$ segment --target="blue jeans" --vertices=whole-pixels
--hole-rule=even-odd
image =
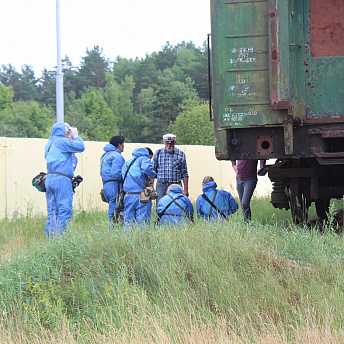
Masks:
[[[237,179],[237,189],[242,210],[245,221],[249,221],[251,220],[251,216],[250,201],[252,197],[254,191],[257,184],[257,177],[249,180],[241,180]]]

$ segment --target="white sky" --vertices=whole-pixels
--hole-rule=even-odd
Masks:
[[[125,58],[144,57],[146,53],[150,54],[155,51],[159,51],[168,41],[174,45],[183,41],[193,41],[197,47],[201,47],[210,30],[210,0],[93,0],[60,0],[61,10],[61,55],[63,59],[67,55],[74,66],[79,66],[82,57],[86,55],[86,47],[90,50],[97,44],[103,49],[103,55],[112,62],[118,55]],[[36,77],[41,76],[41,72],[45,67],[50,71],[57,65],[56,40],[56,0],[3,0],[0,13],[0,66],[10,64],[20,71],[22,65],[27,64],[34,68]]]

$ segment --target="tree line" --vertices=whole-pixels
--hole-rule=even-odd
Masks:
[[[92,50],[86,49],[86,53],[78,67],[73,66],[66,55],[63,61],[64,109],[65,121],[72,126],[77,126],[80,134],[85,140],[108,141],[111,136],[119,134],[125,135],[128,142],[161,143],[162,134],[172,130],[177,136],[178,144],[190,144],[213,145],[213,126],[209,119],[209,111],[207,46],[196,47],[193,42],[185,42],[175,45],[166,42],[161,51],[148,54],[144,58],[128,59],[119,56],[112,62],[104,56],[101,47],[95,46]],[[30,137],[47,138],[51,132],[51,126],[56,120],[56,70],[43,70],[41,77],[37,78],[31,66],[25,64],[19,72],[9,64],[0,67],[0,136],[15,137]]]

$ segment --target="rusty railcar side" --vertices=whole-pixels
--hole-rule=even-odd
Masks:
[[[318,214],[324,217],[330,198],[341,198],[344,192],[344,2],[336,0],[211,0],[212,46],[211,51],[213,110],[214,115],[215,151],[218,159],[236,160],[241,159],[277,159],[276,165],[265,168],[275,187],[271,202],[278,208],[291,208],[296,219],[303,219],[311,202],[316,202]],[[295,206],[302,203],[301,208]]]

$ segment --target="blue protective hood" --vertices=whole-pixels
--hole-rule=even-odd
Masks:
[[[217,188],[217,186],[216,182],[213,181],[211,182],[206,183],[203,187],[203,192],[209,191],[213,190]]]
[[[52,127],[52,135],[48,139],[53,141],[58,138],[65,138],[66,131],[64,123],[54,123]]]
[[[109,143],[105,145],[103,149],[105,152],[114,151],[118,151],[119,153],[119,150],[113,145]]]
[[[140,157],[142,156],[149,157],[149,154],[147,149],[145,148],[137,148],[133,151],[132,155],[135,157]]]
[[[178,187],[175,187],[171,188],[170,192],[171,192],[175,194],[183,194],[183,190]]]

